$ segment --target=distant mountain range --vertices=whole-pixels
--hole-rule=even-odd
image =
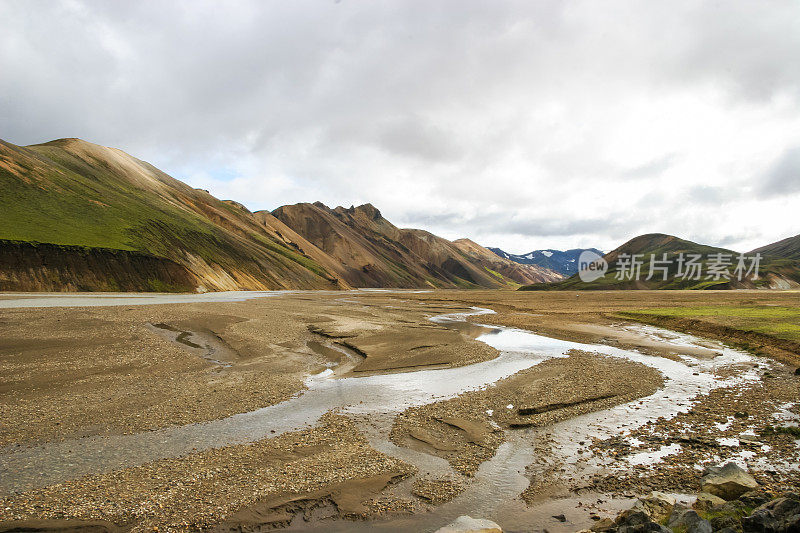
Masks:
[[[710,255],[739,256],[730,250],[700,244],[663,234],[640,235],[604,256],[609,269],[604,277],[586,284],[577,274],[579,256],[585,249],[535,251],[518,256],[496,248],[488,249],[468,239],[448,240],[422,230],[397,228],[370,204],[330,208],[318,202],[282,206],[272,211],[251,212],[240,203],[217,199],[204,190],[198,190],[117,149],[108,148],[77,139],[63,139],[23,148],[0,140],[0,290],[45,291],[177,291],[293,289],[344,289],[362,287],[411,288],[518,288],[527,290],[800,288],[800,235],[752,250],[762,255],[759,279],[686,278],[675,263],[666,268],[666,276],[648,276],[651,256],[701,254],[703,271],[711,267]],[[635,279],[618,275],[625,268],[624,259],[638,254],[642,275]]]
[[[535,250],[526,254],[518,255],[508,253],[499,248],[487,248],[500,257],[513,261],[520,264],[535,265],[555,271],[567,277],[577,273],[577,262],[581,253],[588,250],[602,256],[603,252],[595,248],[581,249],[572,249],[564,251],[551,249],[539,250]]]
[[[72,138],[24,147],[0,141],[0,290],[51,291],[175,291],[293,289],[343,289],[357,287],[436,288],[515,288],[521,284],[562,280],[562,275],[535,265],[522,265],[498,257],[467,239],[451,242],[424,231],[394,227],[373,205],[329,208],[321,204],[298,204],[269,211],[251,212],[238,202],[219,200],[206,191],[196,189],[121,151]]]
[[[604,256],[609,268],[602,278],[586,283],[576,274],[563,281],[543,284],[539,283],[526,286],[521,290],[598,290],[621,289],[742,289],[764,288],[787,289],[800,288],[800,235],[758,248],[745,254],[746,259],[744,266],[749,269],[756,253],[761,255],[758,279],[752,279],[753,275],[735,275],[739,253],[731,250],[699,244],[670,235],[655,233],[635,237]],[[698,267],[700,275],[695,277],[685,264],[681,265],[676,260],[681,254],[685,257],[692,255],[699,256]],[[727,278],[711,274],[713,262],[732,275]],[[641,262],[638,268],[641,275],[631,277],[632,258],[635,254]],[[656,259],[654,263],[651,277],[651,259]],[[663,262],[664,254],[667,254],[667,262]]]

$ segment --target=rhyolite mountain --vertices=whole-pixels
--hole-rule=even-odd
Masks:
[[[784,240],[744,254],[749,257],[758,252],[761,256],[758,280],[752,280],[750,275],[739,280],[733,275],[730,280],[709,278],[708,267],[717,253],[730,258],[731,266],[727,269],[733,274],[737,264],[738,252],[723,248],[704,245],[666,234],[654,233],[635,237],[604,256],[609,266],[607,273],[602,278],[586,283],[576,274],[562,281],[549,284],[538,283],[525,286],[520,290],[604,290],[627,289],[683,289],[800,288],[800,259],[797,254],[799,236]],[[702,273],[700,279],[684,278],[678,275],[679,264],[674,259],[682,252],[685,256],[698,253],[701,257]],[[640,254],[642,262],[640,269],[641,275],[638,279],[616,279],[621,267],[619,259],[622,254],[632,255]],[[656,269],[652,278],[648,280],[652,258],[661,259],[665,253],[671,262],[667,266],[667,279],[663,280],[663,273]],[[745,266],[752,264],[748,259]],[[653,266],[663,266],[657,263]]]
[[[274,219],[260,220],[236,204],[220,201],[204,191],[193,188],[118,149],[104,147],[77,139],[65,139],[24,147],[0,142],[0,235],[1,245],[0,290],[142,290],[173,291],[296,288],[337,288],[343,286],[336,276],[310,253],[301,255],[289,243],[288,229]]]
[[[564,279],[563,275],[554,269],[533,264],[525,264],[499,257],[491,250],[478,244],[468,238],[463,238],[452,241],[461,251],[491,270],[524,284],[540,282],[552,282]],[[538,281],[524,282],[525,279],[535,279],[539,277]]]
[[[553,272],[532,269],[527,276],[509,277],[494,273],[449,242],[421,230],[397,230],[372,207],[328,210],[337,221],[347,220],[349,232],[341,234],[342,225],[313,227],[320,219],[305,220],[296,216],[289,225],[266,210],[253,213],[237,202],[220,200],[171,177],[153,166],[124,152],[73,138],[22,147],[0,140],[0,290],[53,291],[178,291],[288,289],[343,289],[357,287],[503,287],[551,279]],[[320,247],[303,235],[312,235]]]
[[[467,288],[476,287],[506,287],[510,285],[527,283],[531,280],[545,282],[560,279],[560,275],[533,265],[520,270],[513,262],[505,260],[497,261],[493,254],[477,253],[460,241],[452,242],[423,230],[398,228],[383,217],[379,210],[370,204],[347,208],[341,207],[330,208],[319,202],[281,206],[270,213],[335,260],[342,266],[336,273],[353,286],[391,287],[446,286]]]
[[[531,265],[535,265],[555,271],[567,277],[577,273],[577,265],[579,256],[585,251],[588,250],[602,256],[603,252],[595,248],[590,248],[586,249],[582,248],[566,250],[564,251],[552,249],[535,250],[528,253],[518,255],[509,253],[499,248],[489,247],[488,249],[504,259],[508,259],[520,264]]]

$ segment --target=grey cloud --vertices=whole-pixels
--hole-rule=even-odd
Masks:
[[[714,245],[720,247],[732,249],[738,252],[744,252],[740,249],[734,249],[743,241],[760,237],[759,235],[752,232],[742,232],[735,234],[728,234],[716,239]],[[709,242],[708,240],[700,242]]]
[[[741,193],[740,189],[732,187],[725,187],[701,185],[690,188],[684,196],[684,201],[686,202],[710,205],[720,205],[741,197]]]
[[[3,20],[14,21],[16,32],[5,31],[2,61],[5,73],[2,91],[18,110],[5,109],[7,136],[21,143],[50,139],[55,128],[101,141],[147,144],[134,138],[146,130],[161,141],[191,147],[196,143],[236,142],[255,131],[264,140],[311,129],[345,126],[367,129],[374,122],[408,114],[422,114],[446,106],[462,107],[467,112],[501,100],[510,87],[530,91],[530,98],[551,97],[583,87],[593,92],[617,77],[637,83],[662,83],[665,70],[654,76],[649,65],[658,60],[676,73],[671,83],[681,83],[687,72],[710,73],[735,87],[758,81],[774,90],[794,90],[800,76],[786,54],[798,50],[796,34],[787,27],[798,14],[787,2],[760,10],[755,18],[746,1],[718,10],[681,3],[660,6],[618,2],[609,8],[574,1],[568,17],[559,2],[523,3],[442,2],[435,5],[413,2],[352,3],[302,2],[287,4],[238,3],[236,9],[214,3],[98,2],[74,3],[84,8],[48,9],[51,3],[9,1],[2,7]],[[601,25],[619,24],[610,15],[623,12],[637,22],[624,28],[654,43],[639,42],[630,49],[624,39],[609,39]],[[674,30],[686,40],[664,47],[649,32]],[[389,145],[427,157],[424,148],[412,145],[405,134],[402,141],[390,136]],[[587,85],[598,80],[600,68],[608,69],[600,87]],[[599,15],[596,28],[589,26],[592,15]],[[625,49],[625,62],[619,62],[618,50]],[[758,52],[744,49],[758,41]],[[135,133],[120,134],[120,124]]]
[[[797,51],[800,47],[800,34],[797,30],[800,19],[796,2],[789,0],[779,0],[763,4],[745,2],[722,5],[713,3],[695,4],[693,11],[698,15],[687,19],[694,31],[686,33],[687,40],[674,68],[687,74],[717,82],[734,90],[739,96],[757,100],[767,100],[783,93],[791,93],[795,99],[800,95],[800,64],[796,61]],[[698,31],[701,24],[704,31]]]
[[[785,151],[771,167],[767,172],[757,189],[760,194],[765,197],[769,197],[792,194],[800,192],[800,145]]]
[[[430,162],[443,162],[460,158],[463,154],[463,148],[459,141],[457,132],[450,131],[421,116],[410,114],[409,115],[388,117],[363,124],[344,123],[331,126],[326,133],[322,142],[330,149],[334,150],[345,143],[354,146],[369,146],[395,156],[411,157]]]
[[[387,150],[398,154],[414,156],[434,161],[456,158],[462,153],[455,140],[455,133],[446,131],[435,125],[413,117],[406,117],[387,123],[378,134],[379,143]]]
[[[584,234],[600,234],[616,230],[622,227],[628,227],[629,221],[614,217],[602,218],[567,217],[557,218],[546,216],[532,216],[526,217],[508,213],[477,213],[466,216],[456,213],[428,212],[410,212],[403,221],[408,225],[418,225],[433,226],[445,228],[479,228],[482,233],[528,235],[546,237],[563,237]]]
[[[635,179],[654,177],[658,176],[674,165],[677,156],[673,153],[670,153],[652,160],[633,168],[628,169],[624,171],[623,176],[628,178]]]
[[[692,191],[674,173],[702,146],[686,147],[676,122],[709,105],[713,116],[736,116],[742,100],[764,116],[764,129],[800,110],[800,64],[795,60],[800,44],[800,5],[793,1],[712,3],[561,0],[487,2],[479,0],[341,2],[301,0],[286,3],[253,1],[141,2],[2,0],[0,8],[0,137],[20,145],[73,136],[123,149],[181,178],[223,168],[251,182],[226,187],[225,178],[211,182],[222,197],[238,191],[260,191],[234,200],[260,205],[320,200],[328,204],[371,202],[402,219],[431,228],[454,224],[464,236],[485,232],[484,223],[514,239],[524,234],[566,239],[590,231],[610,240],[625,232],[640,234],[651,221],[651,207],[626,196],[632,180],[643,181],[661,210],[663,230],[682,225],[681,209],[698,202],[712,209],[720,182]],[[437,220],[416,215],[420,203],[450,205],[472,212],[487,211],[487,204],[515,212],[534,206],[538,216]],[[780,167],[772,172],[761,192],[766,199],[798,188],[795,180]],[[597,217],[591,208],[601,202],[630,205],[627,217]],[[271,180],[286,184],[279,191],[253,185]],[[599,182],[606,192],[600,197],[584,192]],[[644,108],[652,117],[637,116]]]

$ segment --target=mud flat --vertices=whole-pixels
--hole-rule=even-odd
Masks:
[[[265,527],[328,531],[409,530],[432,531],[463,514],[491,519],[511,530],[575,531],[632,504],[635,494],[656,488],[688,495],[696,490],[701,466],[731,459],[749,467],[765,489],[778,491],[797,482],[797,442],[783,428],[798,424],[795,369],[720,343],[608,316],[648,301],[641,295],[617,301],[540,293],[535,295],[491,292],[375,293],[356,291],[344,293],[293,293],[249,301],[79,308],[19,308],[0,311],[0,328],[15,342],[0,346],[4,446],[0,450],[0,521],[6,529],[20,520],[80,520],[132,530],[243,530]],[[673,295],[672,305],[694,296]],[[34,529],[60,523],[36,523]]]
[[[467,476],[473,476],[480,464],[494,455],[498,447],[505,439],[502,429],[545,426],[587,412],[596,411],[640,397],[651,395],[663,385],[661,374],[656,370],[645,365],[583,352],[574,351],[566,358],[550,359],[497,382],[491,387],[461,395],[456,398],[408,410],[396,418],[391,437],[396,444],[446,457],[457,472]]]
[[[13,516],[49,518],[64,516],[84,519],[90,516],[102,521],[141,530],[157,526],[175,528],[202,528],[214,526],[222,531],[245,527],[287,525],[297,513],[312,515],[316,507],[330,507],[335,514],[352,515],[379,514],[388,509],[397,510],[398,503],[376,498],[386,486],[414,472],[412,467],[371,449],[352,423],[344,416],[326,415],[315,428],[262,440],[252,444],[219,448],[105,474],[86,476],[68,483],[58,484],[5,501],[5,506],[13,505]],[[331,510],[321,509],[317,515],[331,514]],[[6,508],[4,520],[10,518]]]
[[[372,303],[347,304],[340,293],[288,294],[244,301],[247,296],[260,298],[263,294],[213,293],[223,301],[209,300],[209,295],[164,295],[160,305],[127,305],[141,297],[104,295],[28,297],[5,300],[9,302],[63,302],[67,307],[29,307],[0,309],[0,328],[3,340],[0,344],[0,415],[0,445],[31,443],[96,435],[115,435],[218,419],[284,401],[305,388],[304,379],[341,363],[343,343],[364,344],[359,363],[369,362],[370,368],[396,368],[420,366],[419,354],[432,352],[437,365],[448,366],[495,358],[497,351],[469,337],[429,322],[427,315],[460,308],[457,304],[424,306],[384,308],[379,294]],[[387,350],[373,342],[377,334],[389,347],[402,339],[403,349]],[[88,307],[72,307],[76,302],[92,304]],[[140,298],[152,303],[155,297],[147,295]],[[187,303],[174,304],[175,298],[184,298]],[[438,337],[434,347],[428,337]]]

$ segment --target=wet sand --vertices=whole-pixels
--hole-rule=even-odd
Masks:
[[[390,293],[357,291],[344,293],[290,293],[252,300],[128,306],[115,301],[115,307],[0,309],[0,406],[4,422],[0,428],[0,454],[9,459],[49,447],[90,444],[79,437],[94,436],[91,446],[152,434],[154,450],[162,432],[190,428],[188,435],[205,435],[204,427],[185,424],[227,420],[231,415],[286,405],[289,414],[299,398],[339,398],[329,403],[348,407],[336,415],[315,404],[308,421],[293,429],[290,423],[262,423],[241,442],[190,437],[179,457],[164,455],[72,479],[66,470],[42,471],[42,482],[0,501],[0,521],[51,518],[103,521],[134,530],[246,529],[260,523],[297,529],[352,530],[432,530],[466,509],[488,518],[504,517],[508,527],[573,531],[591,524],[590,514],[609,513],[625,505],[632,493],[663,485],[678,492],[691,490],[697,480],[671,462],[638,457],[633,463],[617,458],[657,452],[675,441],[687,423],[709,432],[710,420],[726,420],[744,405],[724,398],[747,398],[754,417],[721,433],[757,431],[781,405],[791,418],[797,410],[794,368],[732,352],[717,343],[632,324],[612,315],[630,307],[654,306],[652,293],[614,295],[443,291]],[[772,462],[797,459],[797,447],[780,435],[771,437],[771,451],[754,454],[762,471],[776,469]],[[473,305],[498,311],[469,319],[489,327],[429,319],[440,314],[474,313]],[[657,293],[665,305],[746,296]],[[797,479],[792,469],[761,478],[766,486],[777,488]],[[547,513],[558,502],[577,507],[566,522],[554,523]],[[739,447],[699,454],[689,445],[691,459],[701,462],[739,453]],[[662,438],[634,452],[621,434]],[[492,325],[511,326],[547,335],[527,337],[510,329],[492,339]],[[795,294],[761,293],[745,297],[770,299],[785,306]],[[38,463],[6,475],[6,480],[35,476]],[[603,355],[554,340],[596,343]],[[605,505],[588,500],[575,491],[604,495]],[[668,374],[686,383],[677,389],[662,380]],[[398,405],[389,405],[396,386]],[[462,389],[477,377],[477,388]]]
[[[493,455],[505,438],[502,429],[546,426],[581,414],[606,408],[652,394],[663,385],[661,373],[642,364],[577,351],[562,359],[551,359],[499,381],[492,387],[463,394],[453,399],[439,402],[408,410],[396,418],[391,436],[395,444],[445,457],[458,473],[472,477],[481,464]]]
[[[296,512],[319,505],[333,504],[337,514],[347,515],[382,514],[381,501],[362,503],[380,492],[388,485],[414,472],[413,468],[370,448],[357,429],[346,417],[327,414],[314,429],[290,433],[251,444],[219,448],[105,474],[86,476],[68,483],[55,485],[2,502],[7,506],[12,503],[15,516],[50,518],[60,515],[85,519],[89,517],[140,530],[151,530],[155,527],[199,529],[213,527],[223,530],[248,525],[287,525]]]
[[[0,347],[0,413],[4,422],[0,427],[0,445],[29,443],[95,435],[123,434],[222,418],[284,401],[305,388],[303,379],[340,363],[339,344],[360,345],[361,359],[355,370],[377,370],[419,366],[421,354],[427,354],[436,365],[450,366],[490,359],[498,352],[466,336],[427,321],[427,315],[464,308],[442,304],[384,307],[381,296],[371,297],[367,303],[348,304],[341,293],[307,295],[291,294],[236,303],[202,303],[72,308],[25,308],[0,310],[0,328],[4,337]]]

